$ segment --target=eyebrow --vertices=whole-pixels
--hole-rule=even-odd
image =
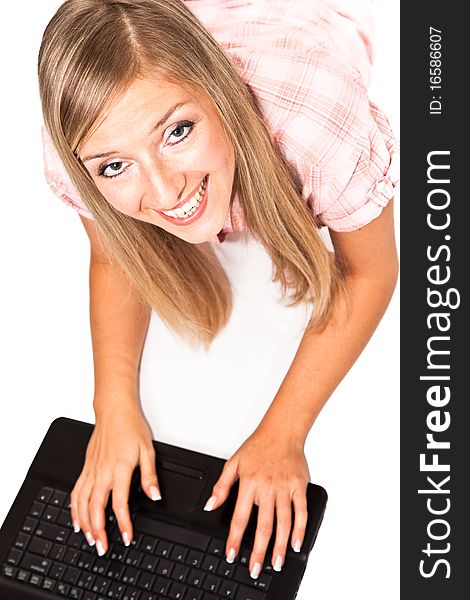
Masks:
[[[171,107],[169,109],[162,117],[152,129],[149,134],[153,133],[166,123],[166,122],[172,115],[175,112],[190,101],[186,101],[177,103]],[[84,157],[82,160],[83,163],[99,158],[104,158],[113,155],[119,154],[119,151],[112,150],[108,152],[96,154]]]

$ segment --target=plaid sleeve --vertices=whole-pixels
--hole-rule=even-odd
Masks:
[[[55,195],[67,205],[72,207],[81,215],[91,220],[95,220],[92,215],[85,206],[81,198],[69,177],[55,149],[48,133],[44,126],[42,129],[44,168],[44,172],[46,181]]]
[[[278,136],[289,161],[295,164],[303,184],[302,197],[319,222],[335,231],[351,231],[361,228],[378,216],[393,196],[398,179],[399,143],[395,138],[387,117],[368,97],[367,90],[362,80],[351,71],[336,66],[334,58],[322,56],[304,77],[302,108],[293,112]]]

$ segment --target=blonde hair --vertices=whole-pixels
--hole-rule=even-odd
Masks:
[[[191,342],[201,342],[207,347],[227,322],[232,308],[232,295],[229,281],[210,243],[191,244],[152,224],[124,215],[111,206],[100,193],[78,157],[79,149],[106,113],[135,79],[152,73],[171,83],[188,86],[213,104],[235,152],[235,172],[232,198],[237,192],[245,216],[247,232],[265,247],[273,262],[273,281],[280,282],[284,300],[290,307],[306,300],[314,304],[309,327],[316,330],[323,328],[330,317],[335,298],[343,287],[341,272],[322,240],[314,218],[302,202],[289,166],[272,140],[253,95],[219,45],[181,0],[67,0],[60,7],[45,30],[39,54],[38,69],[41,99],[45,125],[64,165],[86,206],[95,218],[96,226],[109,254],[123,269],[146,303],[158,312],[167,325]]]

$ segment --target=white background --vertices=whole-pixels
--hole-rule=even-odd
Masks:
[[[77,215],[54,197],[43,180],[40,135],[41,120],[36,79],[36,58],[43,29],[60,2],[52,0],[6,3],[1,12],[4,26],[2,41],[3,92],[0,99],[3,137],[1,150],[3,226],[1,239],[2,275],[1,318],[2,361],[0,429],[0,523],[3,521],[51,421],[60,415],[94,422],[92,406],[92,360],[88,318],[88,240]],[[306,451],[312,480],[329,490],[329,506],[297,598],[307,600],[315,596],[324,600],[377,600],[390,600],[399,598],[399,351],[398,289],[386,314],[368,347],[324,408],[307,441]],[[370,96],[388,115],[395,132],[399,137],[399,3],[375,0],[377,54]],[[188,446],[198,447],[198,440],[204,440],[204,450],[223,456],[223,450],[211,436],[215,423],[210,414],[200,422],[192,440],[184,434]],[[161,441],[172,441],[164,423],[155,423],[154,432]],[[213,378],[202,383],[219,392],[223,384],[217,372],[209,371]],[[149,379],[143,390],[149,403]],[[160,387],[158,394],[172,393]]]

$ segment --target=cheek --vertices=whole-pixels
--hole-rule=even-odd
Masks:
[[[109,204],[119,211],[127,215],[131,216],[139,211],[140,201],[141,195],[135,183],[117,183],[113,182],[106,185],[97,186],[99,190]]]

